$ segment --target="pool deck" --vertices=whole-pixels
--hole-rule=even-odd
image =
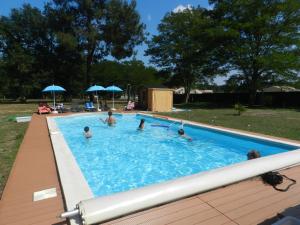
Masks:
[[[110,221],[103,224],[130,225],[144,224],[146,225],[179,224],[186,225],[190,224],[221,225],[221,224],[228,225],[237,224],[242,225],[255,224],[266,225],[271,224],[278,219],[276,214],[295,215],[300,216],[300,165],[281,172],[292,178],[297,180],[297,184],[291,187],[289,191],[285,192],[279,192],[275,190],[270,186],[264,185],[260,179],[256,178],[241,182],[211,191],[136,213]],[[48,224],[59,225],[68,224],[67,222],[58,218],[58,217],[65,209],[63,198],[48,130],[45,116],[33,115],[32,119],[24,137],[2,196],[0,203],[0,225],[27,225]],[[57,191],[57,197],[47,199],[33,202],[33,192],[42,190],[55,187]],[[287,182],[283,183],[282,187],[286,186]]]

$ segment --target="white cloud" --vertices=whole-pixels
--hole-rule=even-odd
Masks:
[[[206,7],[205,8],[209,10],[211,10],[215,7],[212,5],[213,4],[209,5]]]
[[[151,14],[148,14],[147,16],[147,20],[150,21],[152,20],[152,18]]]
[[[183,12],[183,11],[189,9],[187,10],[191,10],[192,9],[192,5],[189,4],[185,6],[183,5],[178,5],[173,11],[174,13]]]

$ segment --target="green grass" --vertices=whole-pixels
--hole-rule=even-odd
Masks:
[[[207,124],[232,128],[264,134],[296,140],[300,140],[300,110],[294,109],[248,109],[240,116],[238,116],[236,111],[232,108],[196,108],[190,105],[187,107],[193,110],[189,112],[163,113],[159,114],[183,119],[190,120]]]
[[[36,104],[0,104],[0,196],[1,196],[7,179],[12,166],[16,156],[17,152],[26,130],[28,126],[28,123],[15,123],[15,117],[18,116],[31,115],[34,110],[36,110]]]

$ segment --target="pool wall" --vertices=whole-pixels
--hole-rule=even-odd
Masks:
[[[67,205],[67,209],[72,211],[76,206],[79,210],[83,224],[91,224],[105,221],[138,211],[186,197],[240,181],[271,171],[280,169],[300,164],[300,144],[293,142],[280,140],[236,131],[199,124],[184,120],[183,123],[202,128],[206,128],[211,130],[244,136],[266,141],[279,143],[287,145],[298,146],[299,149],[244,162],[239,163],[221,168],[184,177],[169,181],[140,188],[103,197],[93,198],[94,197],[69,148],[52,117],[48,117],[47,121],[59,172],[60,177]],[[181,120],[166,118],[161,118],[171,121],[176,121],[180,122]],[[139,113],[140,115],[147,116],[153,115]],[[79,114],[69,116],[78,116]],[[98,113],[89,113],[92,114],[100,114]]]
[[[53,118],[54,117],[47,117],[48,128],[53,148],[57,166],[60,179],[66,204],[67,210],[73,210],[80,201],[84,199],[89,199],[94,197],[94,196],[78,165],[62,134],[58,128]],[[72,225],[74,224],[81,224],[78,218],[74,218],[70,221]]]

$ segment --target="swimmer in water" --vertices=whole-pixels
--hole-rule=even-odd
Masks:
[[[144,127],[145,119],[141,119],[138,129],[139,131],[143,131],[144,129]]]
[[[85,127],[84,128],[84,134],[85,138],[89,139],[90,138],[92,137],[92,134],[88,126],[87,126]]]
[[[100,120],[104,123],[109,125],[107,126],[114,126],[116,124],[116,120],[115,119],[112,115],[112,113],[110,110],[108,113],[108,119],[107,117],[104,121],[101,117]]]
[[[247,155],[248,160],[257,159],[255,158],[260,158],[261,156],[260,152],[256,150],[252,150],[248,152]]]
[[[179,129],[178,132],[179,136],[184,138],[190,141],[192,141],[192,138],[186,135],[183,129]]]

